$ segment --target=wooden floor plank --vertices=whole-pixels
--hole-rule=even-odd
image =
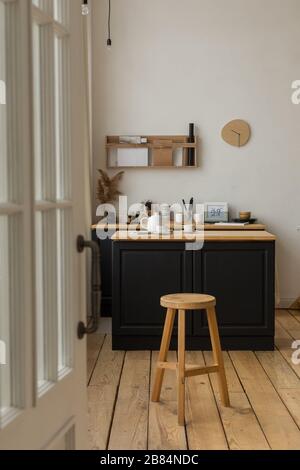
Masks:
[[[272,449],[277,450],[295,450],[300,448],[300,431],[273,386],[270,380],[257,359],[253,352],[241,351],[230,352],[230,356],[256,415]]]
[[[149,411],[148,450],[187,450],[187,445],[185,431],[184,427],[178,425],[177,408],[177,383],[175,371],[166,370],[163,383],[160,402],[156,403],[150,402]],[[153,352],[151,364],[151,391],[153,386],[157,361],[158,357],[158,352]],[[168,361],[177,361],[176,352],[170,351],[168,355]]]
[[[91,379],[90,385],[118,385],[120,377],[120,373],[125,353],[124,351],[112,351],[112,337],[108,335],[105,340]]]
[[[87,340],[87,383],[89,383],[94,368],[99,354],[105,338],[105,335],[101,334],[95,334],[91,335],[88,335]]]
[[[228,447],[224,431],[208,375],[191,377],[186,380],[186,428],[188,443],[189,450],[227,450]],[[200,366],[205,366],[203,352],[186,352],[186,362],[190,364],[196,364]]]
[[[289,313],[294,316],[295,319],[299,322],[300,322],[300,310],[289,310]]]
[[[276,313],[276,320],[292,337],[296,339],[300,339],[300,322],[292,315],[286,310],[277,310]]]
[[[147,449],[148,412],[149,400],[150,351],[130,351],[126,353],[124,365],[120,383],[119,391],[112,425],[110,438],[108,446],[109,450],[143,450]]]
[[[276,320],[275,337],[275,343],[277,348],[280,352],[288,364],[294,371],[299,378],[300,376],[300,364],[294,364],[292,361],[292,355],[293,353],[292,344],[296,338],[292,337]]]
[[[266,450],[270,449],[268,443],[241,384],[228,353],[223,353],[231,407],[229,408],[223,407],[221,403],[217,378],[215,374],[210,374],[210,378],[220,413],[229,446],[231,450]],[[204,355],[206,364],[213,364],[212,352],[205,352]]]
[[[287,407],[290,413],[294,419],[300,429],[300,389],[298,388],[296,389],[281,389],[280,391],[280,395],[283,401]]]
[[[257,352],[256,354],[260,362],[274,386],[291,415],[300,428],[300,380],[299,378],[285,360],[278,350],[271,352]]]
[[[88,388],[89,418],[89,449],[105,450],[107,446],[111,423],[112,421],[116,397],[125,353],[121,351],[112,351],[111,340],[111,336],[107,336],[103,345]]]
[[[276,390],[285,389],[295,389],[300,388],[300,379],[296,374],[291,367],[283,357],[279,351],[264,351],[255,353],[260,363],[273,384]]]

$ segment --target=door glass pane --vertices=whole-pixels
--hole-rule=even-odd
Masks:
[[[34,123],[34,146],[35,168],[35,200],[54,201],[56,197],[55,184],[55,159],[54,136],[54,82],[53,78],[54,56],[54,36],[52,24],[40,25],[33,23],[33,74],[34,78],[33,85]]]
[[[54,17],[56,21],[60,23],[66,27],[68,27],[69,23],[69,1],[71,0],[54,0]]]
[[[22,215],[15,215],[13,216],[0,216],[0,314],[0,422],[11,407],[16,408],[22,406],[22,398],[20,394],[23,388],[20,384],[23,362],[20,356],[21,344],[20,332],[22,323],[23,303],[22,266],[22,261],[23,257],[21,243]]]
[[[54,0],[32,0],[32,4],[40,9],[49,15],[52,15],[53,13],[53,4]]]
[[[72,276],[71,261],[71,245],[70,240],[72,240],[71,233],[71,210],[57,210],[57,288],[58,296],[57,301],[58,323],[58,372],[62,371],[65,367],[71,367],[71,336],[72,326],[70,317],[72,308],[71,303]]]
[[[17,77],[19,73],[19,51],[17,37],[17,33],[19,25],[19,12],[17,2],[12,2],[6,3],[0,0],[0,202],[7,202],[20,203],[22,200],[22,169],[23,161],[20,155],[20,114],[19,105],[20,91],[17,85]]]
[[[34,23],[33,26],[33,68],[34,98],[33,102],[34,106],[34,142],[35,164],[35,197],[38,201],[42,199],[42,178],[41,157],[42,153],[41,138],[41,88],[40,65],[40,27]]]
[[[69,41],[68,37],[60,38],[56,36],[54,40],[55,66],[55,139],[56,165],[56,196],[58,200],[67,200],[71,198],[70,171],[70,105],[69,94],[70,90],[69,85]]]
[[[46,382],[56,381],[57,375],[57,353],[53,346],[53,342],[56,341],[57,331],[57,270],[56,213],[55,209],[43,212],[36,212],[36,312],[37,353],[38,373],[38,388],[41,389]]]
[[[37,374],[38,388],[41,388],[43,384],[47,379],[46,377],[45,364],[44,335],[44,297],[43,292],[44,288],[43,269],[43,239],[42,216],[42,212],[36,212],[35,219],[36,228],[35,235],[36,257],[36,325],[37,357]]]
[[[38,378],[38,387],[40,391],[46,383],[56,381],[59,377],[59,373],[67,367],[71,367],[72,346],[71,341],[72,330],[71,317],[72,308],[71,303],[72,279],[71,256],[71,209],[62,210],[58,209],[44,212],[36,211],[36,290],[37,350]]]
[[[11,364],[8,355],[9,349],[10,329],[9,316],[10,308],[9,289],[10,285],[9,274],[9,260],[8,221],[9,223],[8,217],[2,216],[0,219],[0,244],[1,248],[0,253],[0,276],[1,280],[0,285],[0,339],[1,343],[2,357],[0,355],[0,408],[3,414],[5,410],[9,408],[11,403],[11,391],[10,382]]]
[[[40,67],[41,63],[40,56],[41,52],[40,47],[40,28],[35,22],[33,25],[33,79],[34,86],[33,88],[34,96],[33,102],[34,108],[34,142],[35,164],[35,196],[36,200],[42,200],[42,170],[41,159],[42,155],[41,134],[41,84]]]
[[[7,177],[7,126],[6,103],[6,55],[5,48],[6,44],[5,33],[5,5],[0,0],[0,202],[5,202],[8,200]]]

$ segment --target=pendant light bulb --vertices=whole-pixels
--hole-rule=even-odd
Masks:
[[[82,9],[82,14],[83,16],[87,16],[88,15],[90,10],[89,9],[88,0],[84,0],[84,2],[83,2],[81,7]]]
[[[110,50],[111,50],[112,46],[112,40],[109,38],[107,41],[107,49]]]

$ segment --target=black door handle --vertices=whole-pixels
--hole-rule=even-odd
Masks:
[[[77,249],[78,253],[82,253],[85,248],[90,248],[92,252],[92,280],[91,278],[92,288],[91,306],[92,314],[90,320],[86,326],[83,322],[79,322],[77,330],[77,335],[79,339],[83,339],[86,334],[91,334],[96,332],[98,328],[99,310],[101,299],[101,286],[100,263],[100,249],[98,244],[94,241],[88,241],[84,239],[84,237],[80,235],[77,239]]]

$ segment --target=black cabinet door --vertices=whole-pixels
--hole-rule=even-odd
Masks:
[[[114,242],[113,247],[113,262],[114,266],[113,279],[113,333],[119,335],[161,335],[165,316],[165,309],[160,306],[160,299],[161,295],[192,290],[192,253],[184,250],[184,244],[151,242],[132,242],[128,243]],[[187,333],[191,332],[191,321],[187,320]]]
[[[206,243],[202,251],[194,252],[193,263],[193,288],[195,292],[206,293],[215,296],[217,300],[217,315],[220,332],[222,336],[229,336],[238,335],[245,336],[260,335],[265,336],[274,334],[274,243],[250,242],[252,243]],[[206,316],[203,312],[193,312],[193,335],[200,336],[205,336],[208,332]]]

